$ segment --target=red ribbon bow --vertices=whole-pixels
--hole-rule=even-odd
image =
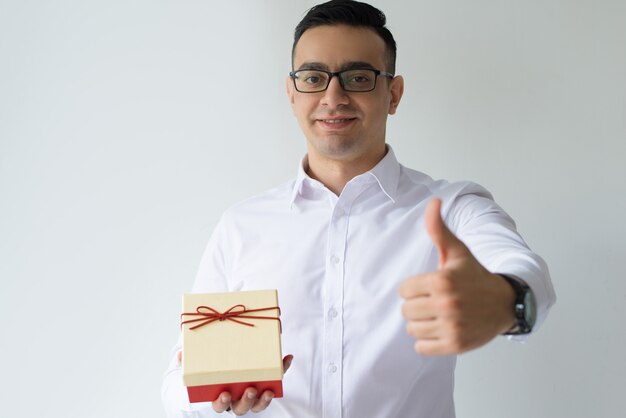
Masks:
[[[181,322],[181,327],[185,324],[199,322],[200,323],[189,328],[191,330],[198,328],[216,321],[223,321],[227,320],[248,326],[255,326],[251,323],[242,321],[234,318],[268,319],[278,320],[282,330],[282,324],[279,317],[255,316],[243,315],[247,313],[265,311],[277,309],[280,316],[280,307],[273,307],[254,309],[247,309],[243,304],[238,304],[221,313],[213,308],[206,306],[199,306],[196,308],[196,312],[181,314],[181,320],[185,316],[200,316],[199,318],[191,319]]]

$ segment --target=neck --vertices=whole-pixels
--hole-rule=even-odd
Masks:
[[[325,157],[321,158],[315,153],[309,152],[307,173],[310,177],[319,181],[335,194],[339,196],[347,183],[353,178],[370,170],[378,164],[383,159],[387,152],[387,147],[383,144],[381,149],[377,152],[367,156],[362,156],[352,159],[343,159],[339,158],[335,159]]]

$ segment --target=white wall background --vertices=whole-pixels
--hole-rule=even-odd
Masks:
[[[220,213],[235,202],[292,177],[305,146],[284,94],[293,27],[313,1],[246,1],[172,0],[92,1],[0,0],[0,406],[2,417],[162,417],[159,389],[169,350],[177,337],[180,295],[190,288],[203,248]],[[398,114],[390,120],[388,139],[405,165],[448,179],[472,179],[486,186],[514,217],[531,247],[548,260],[559,299],[543,329],[524,346],[501,340],[459,358],[456,398],[459,418],[484,417],[622,417],[625,409],[626,347],[626,220],[626,1],[527,0],[374,1],[385,11],[399,46],[398,72],[405,76],[407,90]]]

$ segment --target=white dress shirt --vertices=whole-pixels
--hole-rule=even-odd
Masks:
[[[454,418],[453,396],[455,356],[429,357],[418,355],[414,350],[414,339],[406,334],[398,288],[411,275],[437,270],[438,254],[424,228],[424,209],[433,196],[443,199],[442,215],[447,225],[470,249],[476,258],[491,272],[511,275],[523,279],[533,289],[538,305],[537,328],[556,299],[546,266],[541,258],[530,251],[516,231],[514,222],[493,200],[485,189],[473,183],[436,181],[423,174],[400,165],[390,147],[386,155],[373,170],[349,180],[339,197],[305,173],[307,158],[303,160],[296,179],[243,202],[226,211],[214,231],[200,265],[192,292],[218,292],[277,288],[281,310],[283,355],[294,354],[294,360],[283,381],[284,397],[273,401],[258,417],[327,418]],[[217,417],[208,403],[189,405],[174,354],[181,349],[178,343],[173,350],[171,363],[163,381],[163,402],[170,417]]]

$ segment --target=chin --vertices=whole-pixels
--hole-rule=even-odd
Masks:
[[[357,143],[355,140],[348,138],[331,138],[325,137],[312,141],[313,148],[321,155],[332,157],[347,157],[356,154],[359,148]]]

